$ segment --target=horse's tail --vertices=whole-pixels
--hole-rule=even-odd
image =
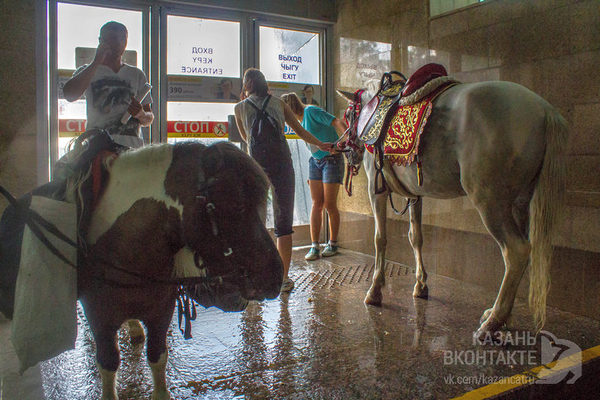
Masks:
[[[564,155],[568,137],[568,129],[566,120],[554,109],[548,108],[545,115],[546,144],[545,153],[537,184],[530,205],[530,216],[529,237],[531,245],[529,302],[538,332],[544,326],[546,318],[546,299],[550,284],[550,269],[552,253],[552,235],[557,223],[565,197],[566,188],[566,164]]]

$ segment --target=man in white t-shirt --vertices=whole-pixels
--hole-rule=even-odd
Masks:
[[[72,78],[66,82],[63,91],[66,99],[71,102],[78,100],[85,92],[87,115],[87,130],[94,129],[106,129],[117,143],[132,147],[140,147],[143,143],[140,134],[140,126],[150,126],[154,118],[151,108],[152,99],[149,93],[143,100],[142,97],[146,91],[147,79],[143,71],[133,66],[123,63],[122,56],[127,45],[128,33],[124,25],[115,21],[111,21],[102,26],[100,31],[99,44],[93,62],[82,66],[76,70]],[[127,112],[132,116],[125,124],[121,121],[123,116]]]

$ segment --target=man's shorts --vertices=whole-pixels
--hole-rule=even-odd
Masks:
[[[309,161],[309,180],[321,181],[324,183],[335,183],[342,184],[344,173],[344,160],[342,154],[336,154],[327,156],[319,160],[311,157]]]

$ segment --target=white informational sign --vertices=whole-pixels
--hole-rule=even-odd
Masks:
[[[260,68],[268,81],[311,84],[320,85],[320,33],[275,28],[260,26]]]
[[[176,16],[169,15],[167,21],[167,66],[167,74],[174,75],[208,76],[221,77],[240,77],[240,22],[226,21]]]

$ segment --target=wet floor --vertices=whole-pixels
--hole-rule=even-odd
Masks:
[[[217,309],[199,309],[198,318],[192,322],[192,339],[184,340],[174,320],[168,338],[170,352],[167,370],[167,384],[174,399],[442,399],[454,397],[498,379],[530,369],[539,364],[543,353],[539,340],[535,345],[526,342],[530,339],[531,320],[525,301],[517,301],[513,314],[513,340],[501,346],[473,344],[472,333],[477,327],[481,312],[493,304],[495,294],[461,282],[440,276],[429,275],[429,300],[413,299],[414,272],[409,268],[398,264],[388,264],[383,307],[364,306],[363,299],[371,281],[374,258],[344,250],[337,256],[309,263],[303,260],[305,249],[295,250],[291,275],[297,284],[295,290],[274,300],[252,304],[243,313],[225,313]],[[24,377],[8,376],[1,380],[0,400],[27,400],[44,399],[87,400],[100,398],[100,379],[95,366],[93,339],[80,310],[80,323],[76,348],[29,370]],[[152,378],[144,355],[131,348],[126,332],[119,332],[122,358],[119,374],[118,391],[121,399],[149,399],[152,391]],[[545,329],[557,338],[568,339],[583,350],[600,344],[600,322],[549,308]],[[0,335],[6,334],[6,321]]]

